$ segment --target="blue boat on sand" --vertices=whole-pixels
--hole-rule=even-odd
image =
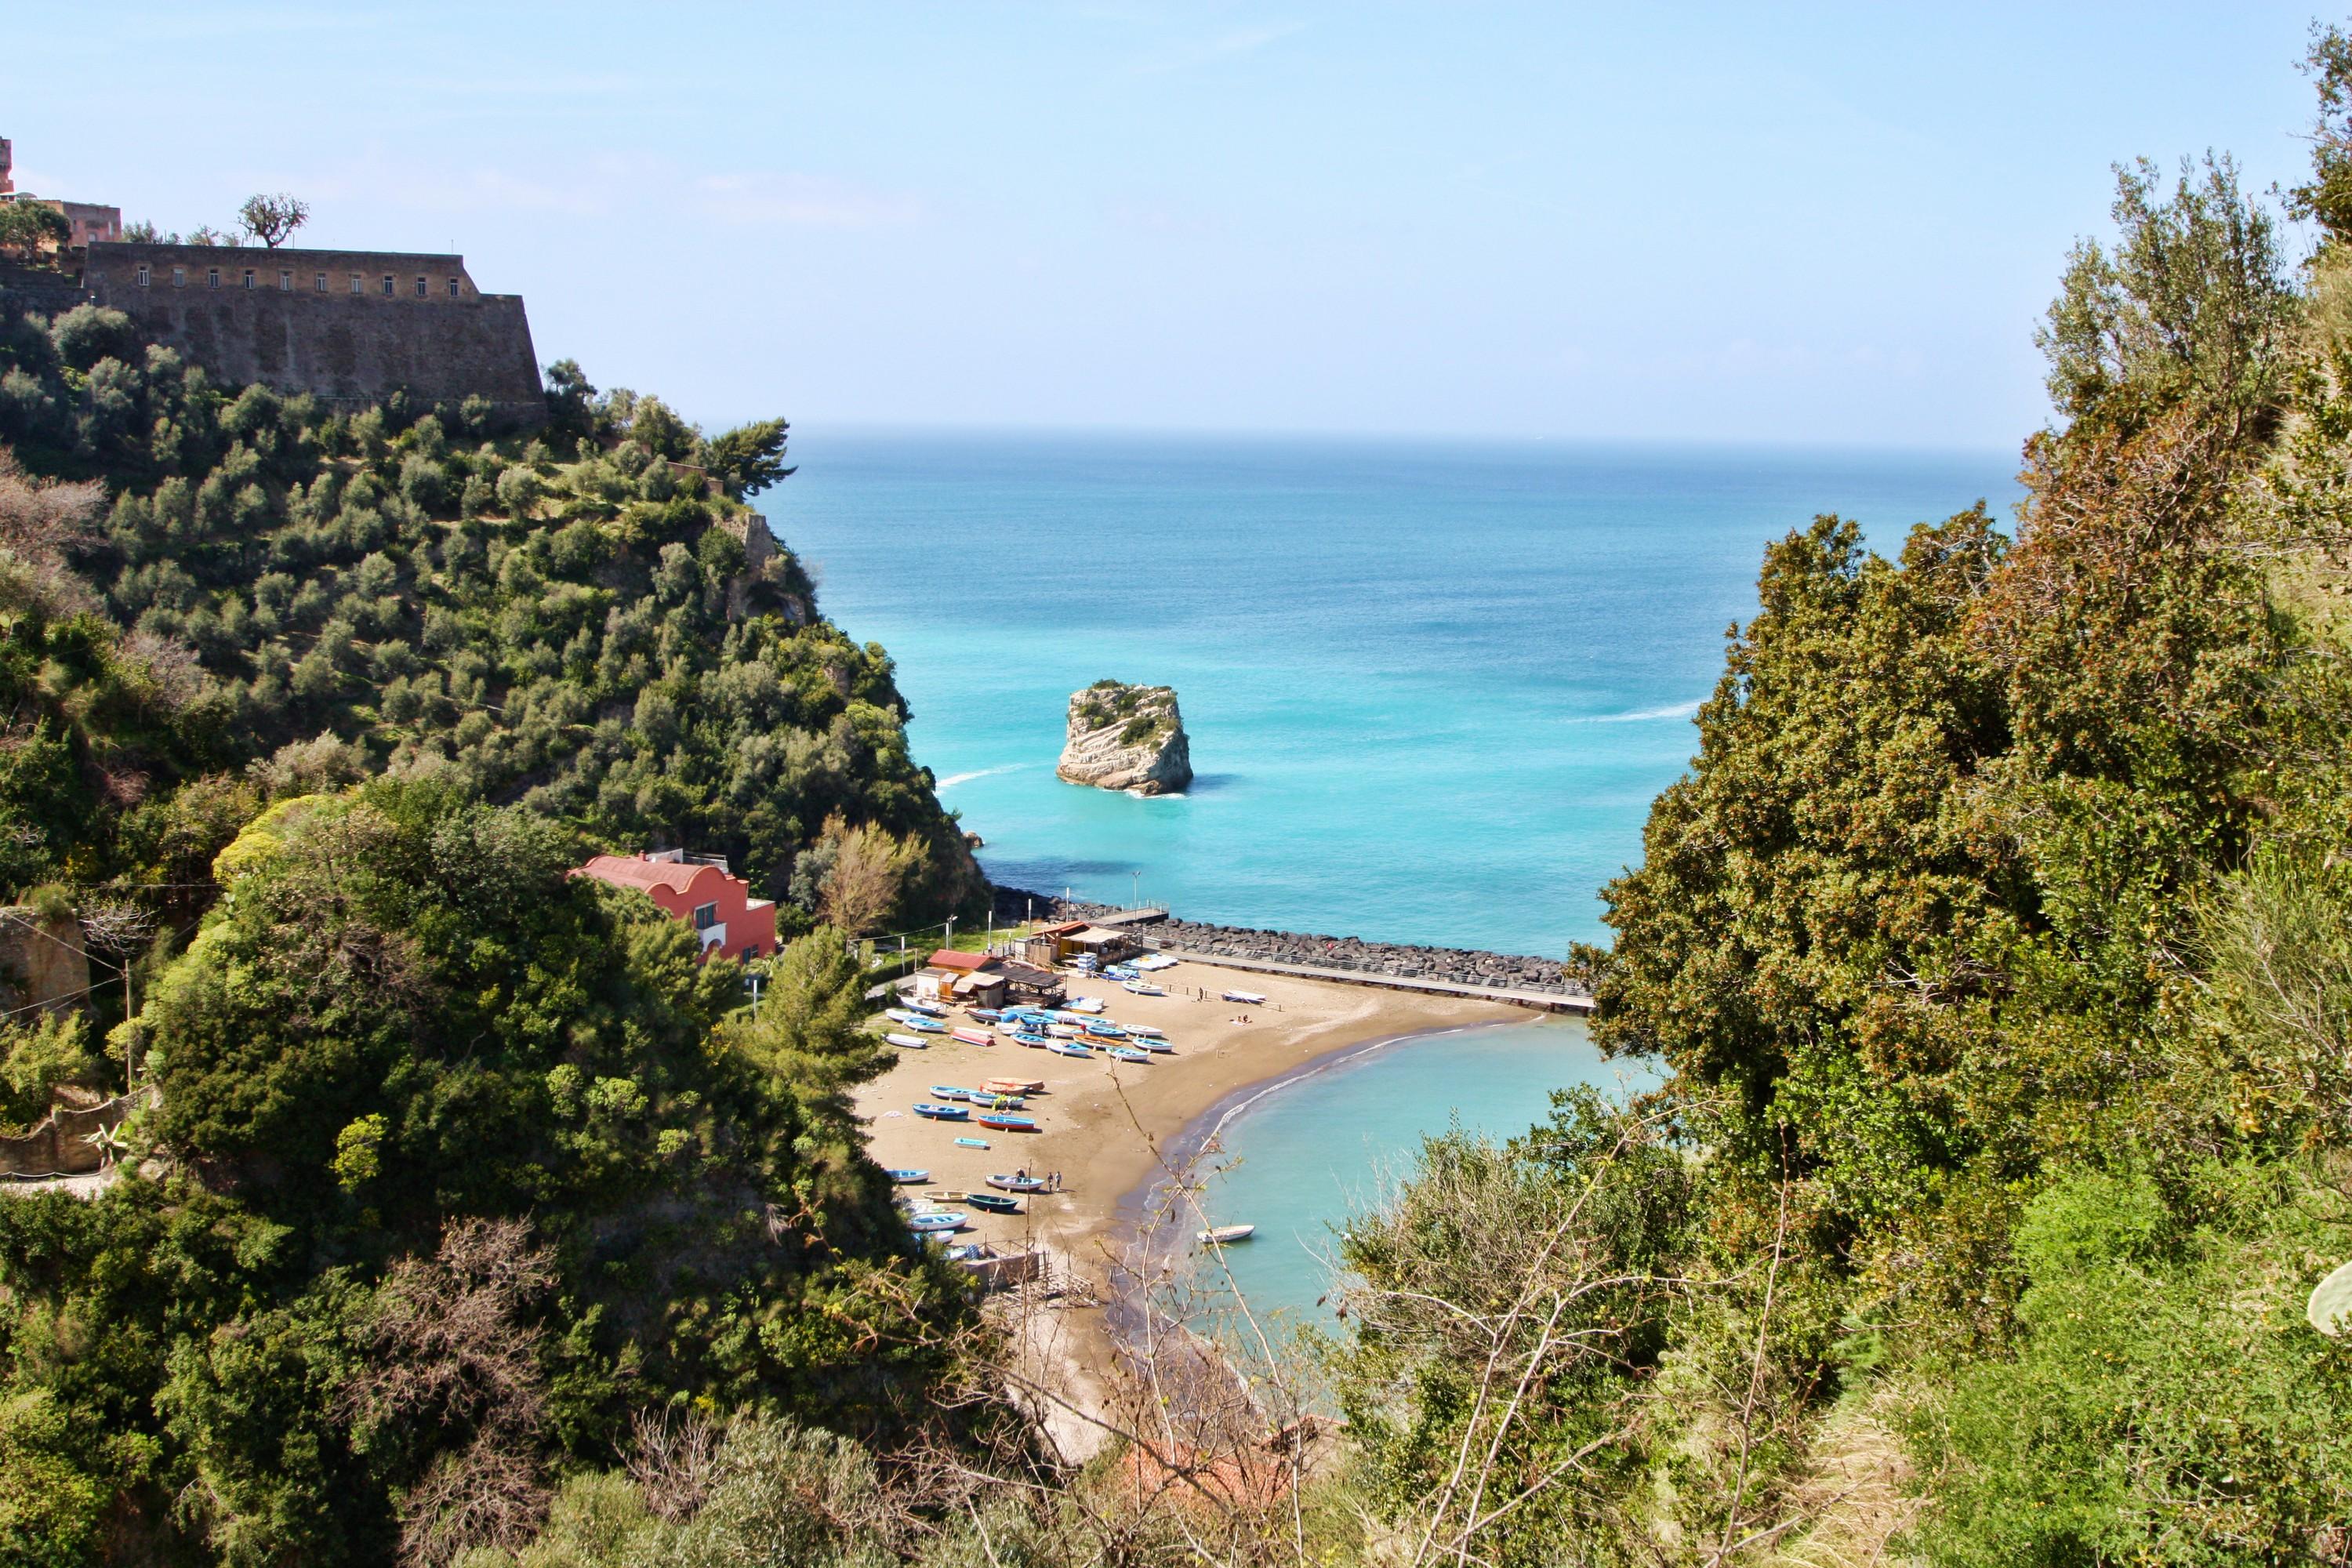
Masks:
[[[945,1121],[962,1121],[969,1118],[970,1110],[967,1105],[919,1102],[911,1107],[916,1115],[933,1120]]]

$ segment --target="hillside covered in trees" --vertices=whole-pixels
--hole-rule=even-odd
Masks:
[[[46,1564],[2342,1564],[2352,1562],[2352,1346],[2305,1318],[2311,1289],[2352,1251],[2352,37],[2318,33],[2314,174],[2276,213],[2221,160],[2121,170],[2112,236],[2076,248],[2042,330],[2054,418],[2024,445],[2025,504],[1919,524],[1890,558],[1828,516],[1772,544],[1683,776],[1654,803],[1641,863],[1605,889],[1614,944],[1576,955],[1598,989],[1601,1043],[1664,1064],[1665,1086],[1629,1106],[1580,1090],[1520,1139],[1437,1138],[1402,1187],[1344,1227],[1345,1330],[1227,1377],[1112,1389],[1103,1458],[1058,1465],[1002,1340],[898,1229],[841,1092],[875,1067],[843,930],[819,924],[776,959],[758,1019],[674,925],[563,872],[588,842],[684,837],[735,854],[813,922],[943,912],[977,880],[906,746],[887,661],[824,625],[788,554],[755,569],[731,521],[780,461],[779,429],[702,439],[659,405],[558,377],[557,423],[532,446],[486,437],[460,409],[344,417],[201,383],[94,313],[12,327],[0,388],[0,661],[15,712],[0,760],[0,856],[23,895],[155,899],[192,936],[159,946],[135,1020],[5,1026],[9,1092],[147,1063],[161,1103],[128,1130],[129,1173],[101,1198],[0,1198],[0,1559]],[[1346,1425],[1293,1421],[1303,1381],[1328,1390]]]
[[[554,423],[530,441],[486,439],[478,411],[388,406],[345,417],[260,387],[216,389],[167,350],[141,346],[121,315],[85,306],[50,321],[19,316],[0,340],[0,525],[14,575],[16,722],[30,737],[0,780],[0,812],[21,826],[0,849],[0,881],[188,880],[258,798],[373,776],[437,776],[469,798],[520,805],[621,848],[677,845],[728,856],[763,891],[811,913],[845,843],[877,854],[897,871],[885,899],[865,898],[851,924],[936,919],[981,896],[978,871],[905,746],[905,710],[886,656],[823,621],[798,561],[769,542],[741,498],[784,475],[781,420],[705,439],[655,397],[598,396],[568,363],[552,372]]]

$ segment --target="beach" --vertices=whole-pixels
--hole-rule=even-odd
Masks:
[[[999,1036],[986,1047],[932,1035],[928,1049],[900,1051],[889,1071],[860,1087],[855,1100],[874,1159],[886,1167],[928,1170],[930,1179],[904,1191],[979,1191],[990,1174],[1022,1171],[1061,1178],[1061,1191],[1027,1197],[1016,1216],[969,1213],[970,1226],[957,1239],[988,1241],[1003,1252],[1044,1245],[1062,1269],[1105,1295],[1109,1264],[1135,1215],[1131,1203],[1161,1173],[1161,1151],[1175,1148],[1189,1126],[1238,1092],[1280,1079],[1331,1054],[1412,1034],[1528,1017],[1512,1005],[1228,970],[1188,962],[1152,977],[1171,992],[1165,997],[1134,996],[1113,983],[1072,981],[1071,995],[1102,997],[1109,1019],[1163,1029],[1175,1049],[1139,1064],[1065,1057]],[[991,1078],[1038,1079],[1047,1086],[1022,1110],[1040,1125],[1036,1133],[998,1131],[917,1117],[910,1107],[934,1099],[932,1085],[972,1088]],[[1097,1366],[1109,1347],[1097,1326],[1073,1325],[1071,1352],[1079,1363]],[[1263,1005],[1222,1001],[1228,987],[1262,994]],[[987,1149],[959,1147],[958,1137],[984,1138]]]

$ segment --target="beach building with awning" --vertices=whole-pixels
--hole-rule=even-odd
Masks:
[[[938,1002],[953,1002],[986,1007],[1002,1005],[1007,984],[996,966],[999,962],[989,955],[941,948],[932,953],[916,977],[915,993],[919,999]]]
[[[1073,955],[1084,953],[1102,963],[1113,963],[1137,951],[1138,945],[1131,935],[1124,931],[1095,926],[1087,926],[1066,939],[1066,950]]]
[[[1014,960],[998,960],[994,970],[1005,980],[1008,995],[1012,1000],[1036,1005],[1057,1005],[1066,997],[1062,978],[1050,971]]]

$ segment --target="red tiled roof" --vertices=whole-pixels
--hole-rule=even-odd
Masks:
[[[989,966],[993,960],[984,954],[969,952],[948,949],[934,951],[928,962],[930,967],[937,969],[973,972]]]
[[[715,867],[669,861],[648,861],[640,857],[600,855],[593,858],[574,874],[589,876],[614,885],[650,889],[657,885],[680,893],[686,892],[697,876],[707,870],[717,871]]]

